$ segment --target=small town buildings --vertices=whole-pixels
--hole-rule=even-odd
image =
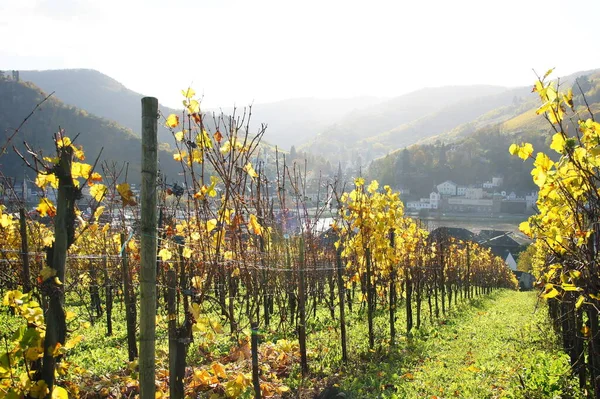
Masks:
[[[482,188],[476,188],[470,187],[466,189],[465,194],[465,198],[478,200],[484,198],[484,192]]]
[[[527,210],[533,210],[537,202],[538,197],[538,193],[536,192],[534,192],[530,194],[525,196],[526,206]]]
[[[449,198],[444,198],[442,202],[442,208],[447,211],[453,212],[484,213],[496,213],[500,211],[501,200],[491,199],[472,199],[464,197],[451,197]]]
[[[443,196],[456,196],[457,194],[457,189],[458,185],[451,181],[449,180],[437,185],[437,192]]]
[[[435,192],[431,192],[429,198],[421,198],[417,201],[408,201],[405,206],[410,209],[418,210],[425,209],[438,209],[440,205],[441,195]]]

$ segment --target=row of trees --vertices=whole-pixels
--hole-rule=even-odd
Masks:
[[[158,227],[151,237],[157,240],[156,267],[157,307],[167,313],[169,344],[169,388],[171,397],[179,398],[196,390],[219,389],[234,397],[251,385],[256,396],[285,390],[282,384],[259,375],[259,365],[258,332],[275,329],[297,335],[299,360],[303,374],[309,371],[307,341],[311,338],[306,324],[321,312],[328,312],[339,330],[343,361],[348,361],[346,315],[366,313],[371,349],[377,339],[396,341],[396,311],[403,303],[406,307],[406,332],[422,324],[422,309],[427,303],[430,318],[440,317],[459,301],[502,287],[516,288],[516,280],[503,261],[476,244],[458,241],[439,231],[429,234],[418,222],[404,217],[400,196],[388,187],[380,189],[376,180],[365,186],[363,178],[355,179],[353,190],[345,190],[333,182],[320,181],[312,209],[307,204],[306,165],[290,164],[277,154],[275,180],[268,180],[263,172],[267,166],[254,155],[265,129],[254,135],[248,132],[248,114],[212,117],[210,134],[192,90],[183,91],[186,108],[181,115],[171,115],[164,121],[175,137],[175,159],[181,166],[184,184],[169,184],[163,179],[155,185],[159,200]],[[104,164],[102,178],[93,165],[83,163],[83,151],[60,132],[55,138],[57,158],[40,158],[35,153],[31,166],[38,171],[37,186],[58,191],[57,205],[42,197],[38,211],[52,217],[54,230],[30,221],[24,232],[10,213],[2,212],[2,254],[12,263],[4,288],[4,304],[25,320],[27,325],[5,338],[8,343],[1,359],[1,392],[38,397],[67,393],[55,383],[55,377],[70,390],[64,376],[69,367],[65,354],[77,345],[80,336],[68,338],[67,325],[71,316],[63,308],[68,295],[90,298],[84,302],[91,322],[98,322],[105,312],[107,334],[112,334],[113,300],[125,302],[129,360],[137,358],[136,328],[141,238],[150,232],[137,229],[135,222],[128,222],[126,216],[138,214],[136,200],[127,182],[126,169]],[[186,373],[188,348],[194,338],[211,331],[230,335],[233,341],[243,339],[246,330],[251,329],[252,382],[228,371],[227,365],[212,365],[211,372]],[[75,208],[84,186],[90,187],[92,213],[85,221]],[[389,336],[377,336],[372,324],[376,315],[389,311]],[[339,216],[325,222],[321,215],[333,203],[338,204]],[[45,258],[23,259],[30,252],[46,252]],[[106,214],[122,216],[111,223],[102,221]],[[22,271],[32,263],[38,266],[30,273],[37,281]],[[31,244],[27,251],[20,246],[25,239]],[[225,330],[215,316],[229,326]]]
[[[589,389],[590,397],[600,398],[600,272],[598,266],[600,242],[600,174],[600,124],[595,121],[594,110],[586,104],[577,108],[573,101],[573,89],[562,92],[560,82],[548,81],[549,71],[543,77],[539,77],[534,86],[542,104],[536,112],[544,116],[553,130],[550,147],[557,154],[551,155],[539,151],[534,157],[534,147],[529,143],[515,144],[510,147],[510,152],[525,160],[534,158],[533,180],[539,188],[538,213],[520,225],[521,230],[535,240],[532,249],[528,251],[533,263],[533,272],[538,276],[543,298],[548,300],[550,314],[557,332],[560,336],[565,350],[570,356],[573,369],[579,377],[581,387]],[[586,82],[577,81],[574,89],[584,93],[586,88],[580,86]]]

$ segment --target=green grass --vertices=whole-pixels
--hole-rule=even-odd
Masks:
[[[369,350],[366,312],[355,302],[353,312],[347,315],[349,364],[342,365],[338,321],[333,319],[323,304],[315,314],[308,312],[307,329],[310,375],[305,379],[301,379],[299,366],[293,366],[285,382],[298,397],[310,397],[325,387],[334,385],[345,392],[347,398],[530,398],[577,397],[571,387],[575,383],[568,376],[568,357],[560,351],[546,315],[545,305],[541,304],[536,311],[536,294],[531,292],[498,291],[489,296],[453,305],[444,318],[430,320],[426,300],[423,305],[421,329],[414,329],[410,337],[406,335],[404,303],[399,304],[397,318],[397,345],[391,349],[389,342],[388,310],[380,307],[374,321],[376,342],[373,350]],[[116,375],[135,377],[128,369],[126,333],[123,308],[119,301],[113,307],[113,335],[107,338],[105,318],[86,328],[87,314],[86,309],[73,303],[66,308],[79,315],[69,323],[70,336],[84,335],[84,340],[68,352],[68,361],[83,368],[64,378],[80,385],[88,385],[104,380],[103,386],[121,383]],[[234,343],[226,332],[206,337],[196,333],[188,354],[188,366],[198,367],[223,358]],[[261,330],[261,340],[267,342],[283,338],[298,342],[292,327],[277,328],[279,319],[275,314],[270,329]],[[165,316],[157,324],[157,358],[160,363],[166,364],[168,342]],[[0,317],[1,326],[10,327],[10,315],[3,313]],[[216,312],[210,319],[219,320]]]
[[[429,326],[417,331],[411,339],[406,340],[395,350],[388,353],[374,353],[370,359],[352,362],[347,369],[347,375],[339,380],[340,388],[351,398],[446,398],[450,397],[469,398],[542,398],[577,397],[573,388],[575,382],[569,376],[568,357],[560,351],[546,315],[545,306],[540,306],[534,313],[536,297],[532,292],[501,291],[486,298],[475,300],[472,307],[463,306],[453,312],[437,326]]]

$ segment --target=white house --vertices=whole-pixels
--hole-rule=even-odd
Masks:
[[[481,188],[473,188],[471,187],[466,190],[465,194],[465,198],[472,199],[482,199],[484,195],[483,194],[483,189]]]
[[[517,263],[514,258],[510,252],[508,252],[508,254],[505,260],[505,262],[510,269],[514,271],[518,270],[517,269]]]
[[[492,183],[493,187],[499,187],[503,185],[503,177],[492,177]]]
[[[422,198],[418,201],[409,201],[406,203],[406,207],[410,209],[414,209],[418,210],[423,209],[431,209],[431,204],[428,199],[424,198]]]
[[[441,196],[440,194],[436,192],[431,192],[433,193],[430,193],[429,201],[432,209],[438,209],[440,205]]]
[[[536,205],[538,197],[538,193],[537,192],[533,192],[530,194],[525,196],[526,204],[527,208],[530,209],[531,209]]]
[[[457,184],[449,180],[448,180],[438,185],[437,184],[437,189],[438,193],[442,195],[455,196],[457,195]]]
[[[406,207],[412,209],[420,210],[421,209],[438,209],[440,205],[441,195],[433,191],[428,198],[420,198],[419,201],[409,201],[406,203]]]
[[[457,196],[465,196],[467,188],[466,186],[458,186],[457,189]]]

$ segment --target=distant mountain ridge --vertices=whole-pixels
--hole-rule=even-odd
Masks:
[[[487,85],[428,87],[389,99],[366,97],[327,100],[311,98],[290,99],[266,104],[253,104],[252,109],[251,133],[265,123],[268,127],[263,140],[287,152],[293,144],[297,150],[326,157],[333,164],[340,161],[347,166],[352,162],[366,166],[371,161],[394,151],[416,143],[459,140],[487,127],[501,124],[504,131],[514,131],[531,128],[532,115],[536,102],[535,95],[531,93],[531,87],[519,87],[511,88]],[[130,128],[135,133],[139,131],[139,107],[141,95],[130,90],[115,80],[95,70],[63,70],[59,71],[21,71],[21,79],[33,81],[47,91],[55,90],[58,97],[71,104]],[[561,82],[572,84],[577,77],[590,75],[596,71],[582,71],[562,78]],[[161,142],[173,143],[171,133],[160,123],[159,138]],[[230,114],[233,108],[221,108],[203,111]],[[161,111],[164,115],[179,111],[161,106]]]
[[[143,95],[129,89],[114,79],[98,71],[90,69],[65,69],[60,70],[20,71],[21,80],[32,82],[47,92],[55,91],[57,97],[69,104],[104,118],[112,120],[130,129],[138,136],[141,128],[141,120],[139,116],[140,102]],[[256,132],[262,124],[269,125],[263,140],[278,146],[284,151],[288,151],[292,145],[298,145],[319,132],[323,128],[356,109],[361,109],[383,101],[382,98],[364,96],[355,98],[339,99],[297,98],[268,103],[252,104],[251,133]],[[172,143],[172,134],[161,124],[159,128],[159,142]],[[234,111],[232,106],[202,110],[207,113],[230,114]],[[182,112],[159,104],[159,110],[165,117],[172,113]],[[238,116],[245,105],[238,108]]]
[[[95,70],[89,69],[65,69],[63,70],[19,71],[21,80],[32,82],[46,92],[55,92],[57,98],[68,104],[103,118],[117,122],[121,126],[131,129],[134,134],[139,137],[141,130],[141,99],[145,96],[127,88],[116,80]],[[172,134],[163,125],[159,123],[159,142],[172,142]],[[159,111],[166,116],[179,111],[159,104]]]
[[[252,106],[252,117],[251,130],[255,130],[263,123],[267,125],[267,130],[265,134],[265,140],[279,147],[285,151],[290,150],[291,146],[298,146],[341,118],[365,108],[384,102],[383,98],[368,96],[360,97],[327,99],[313,98],[300,98],[288,99],[270,103],[257,103]],[[232,109],[227,107],[222,109],[224,113],[231,113]]]
[[[337,155],[342,158],[348,158],[352,152],[361,151],[365,160],[370,160],[402,146],[411,144],[423,138],[411,130],[401,139],[397,139],[402,128],[406,128],[417,121],[453,105],[487,96],[496,95],[507,90],[504,86],[475,85],[473,86],[449,86],[434,88],[424,88],[392,99],[348,115],[337,123],[330,126],[303,146],[301,148],[309,151],[324,152]],[[392,138],[379,143],[377,138],[386,135]]]

